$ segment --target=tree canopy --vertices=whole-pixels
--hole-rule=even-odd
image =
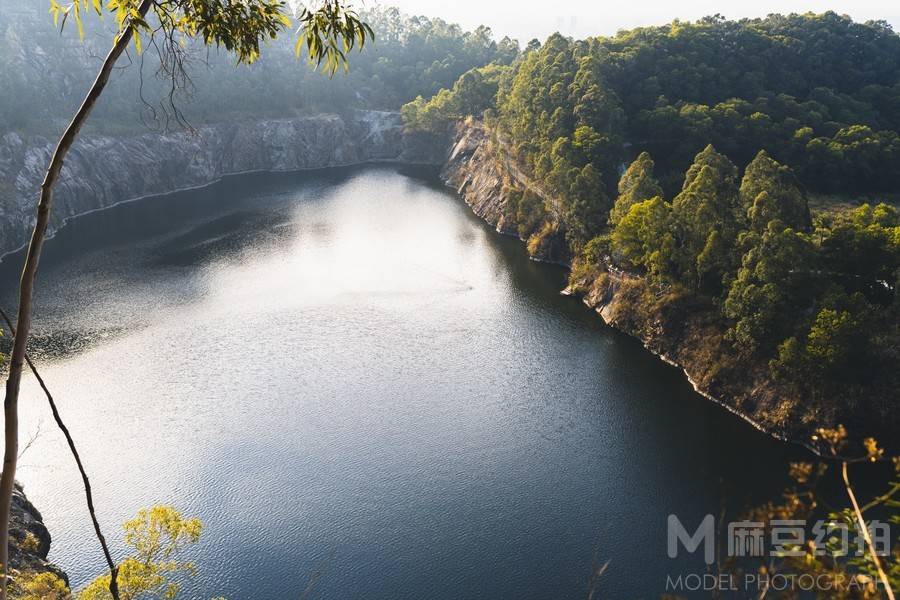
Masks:
[[[143,54],[130,53],[131,68],[118,70],[97,105],[87,130],[118,133],[165,127],[171,119],[170,94],[187,122],[193,125],[232,119],[275,118],[359,109],[396,110],[419,95],[428,98],[445,88],[449,88],[467,71],[492,63],[509,64],[519,52],[517,43],[507,38],[497,40],[486,26],[469,31],[441,19],[406,15],[397,10],[376,5],[359,10],[358,17],[370,26],[375,37],[366,37],[366,51],[353,54],[348,71],[332,78],[296,57],[297,20],[276,39],[267,39],[263,50],[250,65],[235,65],[235,59],[224,46],[207,49],[202,39],[184,39],[183,56],[187,76],[174,91],[154,48],[147,39],[142,42]],[[83,15],[84,40],[79,39],[72,15],[61,36],[41,4],[32,0],[5,0],[0,7],[0,75],[5,83],[0,90],[0,121],[8,131],[54,135],[80,103],[83,90],[74,82],[90,80],[95,74],[96,56],[106,51],[115,29],[114,19],[90,18],[94,11]]]

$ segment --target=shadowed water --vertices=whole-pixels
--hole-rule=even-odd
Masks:
[[[701,555],[666,558],[666,516],[672,512],[693,528],[704,514],[721,512],[724,490],[734,511],[781,488],[785,462],[801,451],[770,439],[693,393],[678,371],[659,362],[633,340],[606,327],[577,300],[558,295],[566,277],[562,269],[529,261],[519,241],[498,236],[428,174],[388,166],[291,175],[259,175],[227,180],[207,189],[136,202],[74,220],[49,243],[39,286],[34,354],[80,446],[95,486],[99,515],[120,556],[125,549],[117,526],[143,506],[168,502],[206,523],[201,543],[188,552],[201,573],[185,597],[227,596],[230,600],[300,598],[309,585],[311,599],[585,598],[593,562],[611,562],[598,587],[605,598],[652,598],[665,591],[666,575],[705,571]],[[24,382],[22,437],[38,436],[23,457],[20,477],[54,536],[52,555],[79,587],[103,569],[102,558],[91,532],[74,467],[32,377]],[[3,261],[8,308],[19,255]]]

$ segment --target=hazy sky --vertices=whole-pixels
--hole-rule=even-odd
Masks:
[[[524,43],[535,37],[542,39],[555,31],[576,37],[601,34],[612,34],[620,29],[643,25],[663,24],[675,18],[690,20],[717,13],[733,19],[744,17],[761,17],[774,12],[824,12],[828,10],[849,15],[858,21],[881,19],[888,21],[900,32],[900,2],[893,0],[745,0],[741,2],[730,0],[681,0],[669,2],[641,0],[553,0],[542,2],[505,0],[381,0],[381,4],[397,6],[407,13],[441,17],[469,28],[482,24],[490,26],[498,36],[509,35]],[[365,5],[371,5],[374,0],[366,0]]]

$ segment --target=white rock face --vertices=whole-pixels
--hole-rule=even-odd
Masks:
[[[405,161],[402,119],[397,112],[358,111],[345,116],[331,115],[216,124],[202,127],[194,134],[184,132],[165,134],[149,133],[127,137],[83,136],[67,156],[55,193],[50,229],[55,232],[68,218],[131,199],[209,184],[226,175],[250,171],[289,171],[340,166],[378,161]],[[37,136],[25,139],[13,132],[0,136],[0,254],[12,251],[26,244],[32,225],[40,184],[52,150],[51,140]]]

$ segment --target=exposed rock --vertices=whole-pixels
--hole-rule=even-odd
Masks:
[[[460,196],[472,209],[475,214],[496,228],[498,232],[510,235],[518,236],[516,225],[507,215],[507,203],[509,187],[504,184],[506,176],[494,155],[492,143],[485,129],[472,122],[457,125],[451,150],[442,170],[441,176],[445,183],[456,191]]]
[[[405,145],[401,116],[395,112],[357,111],[346,115],[329,115],[216,124],[201,127],[197,132],[153,133],[124,137],[89,135],[81,137],[66,159],[55,194],[50,229],[53,233],[69,218],[125,201],[209,184],[226,175],[252,171],[289,171],[350,165],[377,161],[430,162],[435,158],[408,149]],[[15,133],[6,133],[0,140],[0,254],[13,251],[26,243],[34,218],[34,208],[42,178],[52,150],[52,141],[37,135],[24,139]]]
[[[10,525],[10,538],[9,551],[11,572],[14,582],[19,572],[31,572],[36,573],[51,572],[68,582],[68,577],[60,568],[46,560],[50,549],[51,537],[43,522],[41,514],[26,497],[21,485],[17,483],[12,498]]]
[[[521,170],[507,144],[486,129],[482,123],[470,118],[455,127],[451,148],[443,167],[441,175],[445,183],[456,191],[477,215],[496,228],[497,232],[517,237],[527,244],[530,257],[534,260],[569,266],[571,259],[563,230],[554,215],[559,212],[555,199],[539,184]],[[525,194],[537,199],[551,209],[540,223],[522,226],[513,194],[521,198]]]

